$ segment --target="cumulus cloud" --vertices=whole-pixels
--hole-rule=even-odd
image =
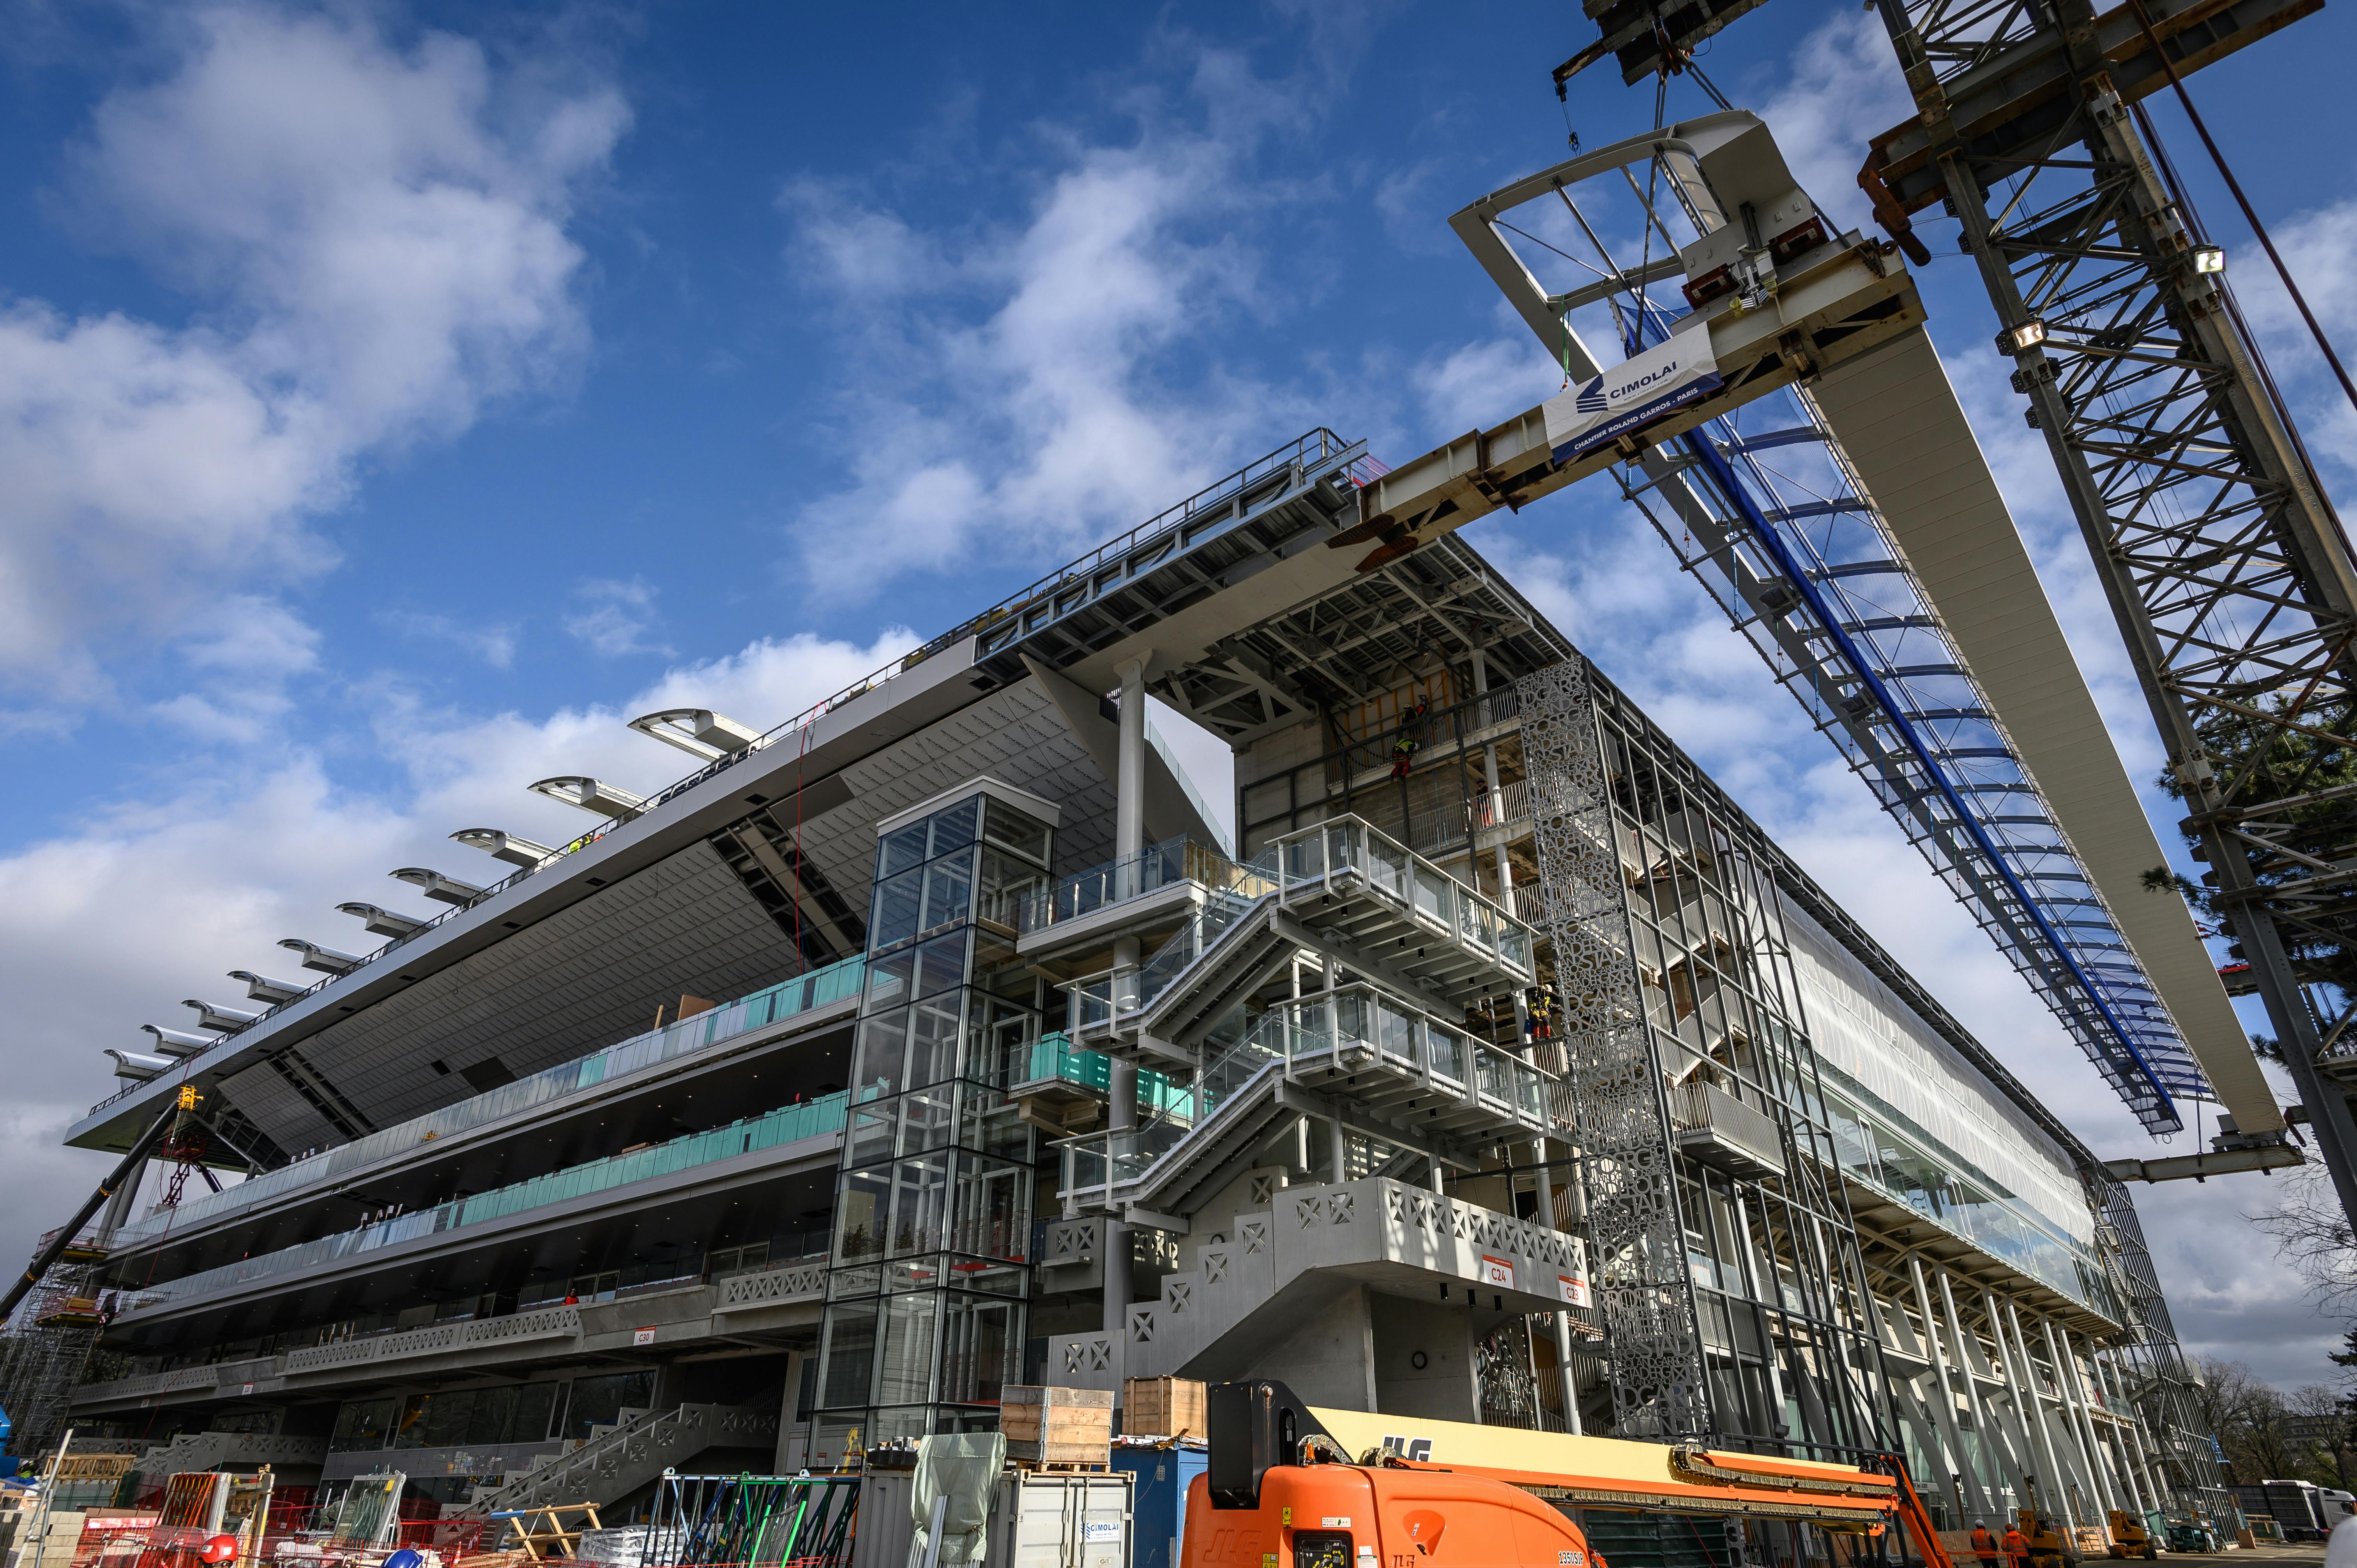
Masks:
[[[620,97],[603,86],[523,91],[471,41],[434,32],[405,47],[386,38],[361,9],[311,16],[260,7],[212,7],[178,23],[174,63],[157,81],[119,88],[102,102],[69,162],[60,204],[82,236],[145,262],[194,302],[191,318],[176,326],[107,313],[75,317],[35,299],[0,303],[0,467],[12,477],[0,513],[0,675],[100,689],[104,639],[135,624],[148,642],[169,640],[213,597],[318,571],[334,558],[306,520],[349,499],[361,458],[465,428],[491,399],[558,381],[576,361],[587,335],[576,297],[584,255],[564,227],[629,121]]]
[[[986,546],[995,559],[1071,551],[1153,514],[1224,469],[1243,446],[1266,440],[1278,393],[1185,360],[1210,340],[1209,327],[1255,305],[1258,253],[1237,237],[1260,220],[1272,188],[1242,178],[1243,161],[1266,131],[1267,91],[1243,92],[1237,61],[1207,50],[1195,77],[1200,124],[1191,128],[1158,109],[1144,111],[1136,139],[1115,146],[1057,136],[1049,149],[1055,166],[1017,223],[956,233],[918,228],[899,214],[802,178],[788,184],[780,200],[794,231],[789,259],[800,282],[825,297],[854,367],[835,401],[859,433],[848,483],[810,506],[800,520],[802,573],[831,593],[875,592],[894,570],[958,568]],[[839,547],[846,520],[899,541],[892,562]]]

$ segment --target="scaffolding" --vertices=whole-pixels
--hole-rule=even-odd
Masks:
[[[79,1238],[44,1272],[0,1343],[0,1405],[5,1405],[13,1423],[7,1453],[22,1459],[52,1449],[65,1431],[70,1404],[104,1320],[96,1294],[102,1251],[91,1238]],[[36,1256],[55,1243],[59,1232],[54,1230],[41,1237]]]

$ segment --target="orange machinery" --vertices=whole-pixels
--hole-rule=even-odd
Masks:
[[[1280,1382],[1215,1384],[1210,1391],[1208,1470],[1193,1481],[1187,1505],[1181,1568],[1608,1568],[1561,1504],[1804,1522],[1866,1542],[1899,1527],[1928,1568],[1953,1567],[1900,1466],[1887,1476],[1851,1466],[1306,1407]]]

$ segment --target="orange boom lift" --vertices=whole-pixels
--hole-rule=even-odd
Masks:
[[[1578,1506],[1808,1523],[1854,1545],[1834,1561],[1897,1563],[1910,1554],[1930,1568],[1953,1568],[1900,1462],[1889,1471],[1706,1449],[1692,1444],[1639,1443],[1303,1406],[1280,1382],[1215,1384],[1210,1391],[1208,1470],[1192,1483],[1187,1507],[1181,1568],[1608,1568],[1568,1510]]]

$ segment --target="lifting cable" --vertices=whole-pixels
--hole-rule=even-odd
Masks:
[[[2196,109],[2179,76],[2158,38],[2140,0],[2128,0],[2128,5],[2160,64],[2182,108],[2233,197],[2272,263],[2279,278],[2353,408],[2357,408],[2357,387],[2338,357],[2259,218]]]

